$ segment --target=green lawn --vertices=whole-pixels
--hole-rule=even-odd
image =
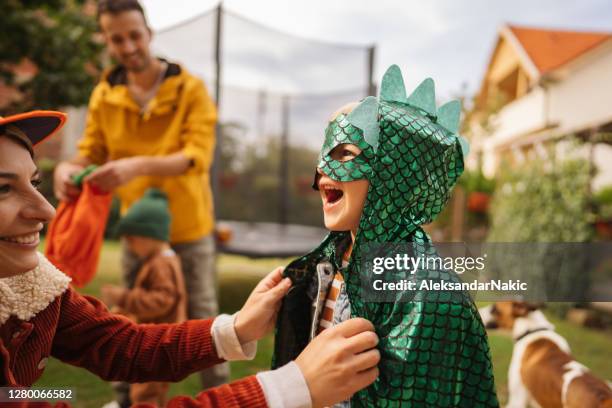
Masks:
[[[276,266],[286,264],[288,260],[278,259],[254,260],[236,256],[221,255],[218,260],[219,278],[219,297],[221,312],[231,313],[239,309],[250,292],[259,279]],[[74,387],[78,396],[74,407],[98,407],[114,398],[110,385],[87,371],[66,365],[52,358],[43,376],[37,383],[37,387]],[[559,331],[569,342],[577,359],[591,368],[594,373],[605,378],[612,378],[612,333],[591,330],[578,327],[566,322],[553,319]],[[498,392],[503,402],[507,394],[506,377],[512,349],[512,339],[506,333],[491,333],[490,340]],[[101,257],[99,272],[96,277],[82,292],[96,296],[102,283],[120,283],[119,260],[119,245],[112,242],[105,244]],[[232,379],[240,378],[269,368],[274,339],[270,336],[260,341],[257,356],[253,361],[232,363]],[[199,391],[199,381],[196,374],[171,387],[171,395],[196,395]]]

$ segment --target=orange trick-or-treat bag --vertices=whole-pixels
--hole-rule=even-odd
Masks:
[[[72,283],[76,286],[81,287],[85,285],[94,277],[104,237],[104,233],[112,202],[112,194],[98,190],[89,183],[83,182],[83,178],[96,168],[90,165],[84,171],[73,177],[75,184],[82,187],[82,191],[76,200],[69,202],[61,201],[57,209],[57,214],[50,224],[46,240],[46,257],[57,267],[72,278]]]

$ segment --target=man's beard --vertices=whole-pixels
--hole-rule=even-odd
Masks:
[[[124,59],[125,62],[123,64],[127,71],[135,73],[139,73],[147,69],[151,64],[150,58],[145,57],[140,55],[138,55],[138,59],[139,59],[138,63],[134,64],[128,64],[127,61],[131,58],[129,57]]]

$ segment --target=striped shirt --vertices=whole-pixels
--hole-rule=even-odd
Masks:
[[[317,331],[317,335],[325,329],[333,326],[334,318],[334,312],[337,300],[344,284],[344,280],[342,275],[340,272],[336,272],[330,288],[328,292],[327,296],[321,316],[319,321],[319,325]]]

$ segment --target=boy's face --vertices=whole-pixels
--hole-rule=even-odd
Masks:
[[[369,188],[369,182],[366,177],[370,170],[369,162],[373,154],[372,149],[364,139],[362,131],[348,123],[347,116],[359,103],[352,103],[344,106],[334,113],[325,132],[325,140],[320,154],[315,181],[315,189],[319,190],[323,204],[324,222],[326,228],[332,231],[350,231],[356,234]]]
[[[358,227],[369,186],[369,182],[365,179],[350,181],[340,181],[332,180],[321,168],[317,168],[318,178],[317,186],[321,196],[324,216],[324,223],[326,228],[332,231],[351,231],[355,233]],[[361,153],[361,149],[357,146],[353,144],[340,144],[333,149],[329,154],[332,160],[342,163],[345,163],[354,159]]]
[[[140,258],[146,258],[154,253],[159,247],[161,241],[151,238],[139,236],[131,235],[125,235],[124,238],[130,251],[137,255]]]

